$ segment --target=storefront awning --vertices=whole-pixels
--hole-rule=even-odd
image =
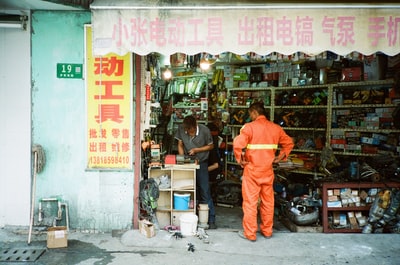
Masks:
[[[298,52],[315,55],[325,51],[331,51],[343,56],[354,51],[367,55],[377,52],[393,55],[400,53],[400,5],[381,5],[377,6],[367,5],[305,5],[301,6],[283,5],[248,4],[222,5],[204,5],[187,3],[179,5],[161,4],[175,1],[159,1],[151,7],[152,1],[113,1],[97,0],[91,5],[93,34],[93,54],[104,55],[111,52],[121,55],[131,52],[141,55],[146,55],[154,51],[168,56],[177,52],[191,55],[203,52],[218,54],[229,51],[238,54],[253,52],[264,56],[272,52],[291,54]]]

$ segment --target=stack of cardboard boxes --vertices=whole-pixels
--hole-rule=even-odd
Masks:
[[[366,225],[368,219],[365,212],[361,211],[346,211],[346,207],[358,207],[370,205],[373,201],[379,189],[372,188],[368,190],[361,190],[346,188],[341,189],[328,189],[328,196],[327,207],[343,207],[343,212],[339,211],[333,212],[333,217],[332,222],[332,226],[349,227],[352,229],[357,229]]]

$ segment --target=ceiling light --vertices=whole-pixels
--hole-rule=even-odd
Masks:
[[[167,67],[163,73],[164,80],[170,80],[172,76],[172,74],[171,70]]]

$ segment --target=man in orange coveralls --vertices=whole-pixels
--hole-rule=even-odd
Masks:
[[[250,241],[256,241],[256,233],[258,229],[257,220],[257,207],[259,198],[261,199],[260,210],[260,215],[261,219],[260,230],[261,234],[266,238],[271,238],[273,230],[274,204],[274,197],[273,184],[274,178],[273,163],[277,163],[281,160],[285,160],[288,156],[293,148],[294,144],[292,138],[286,134],[284,130],[278,125],[268,120],[265,115],[264,105],[258,102],[252,104],[248,110],[252,122],[245,124],[241,129],[239,135],[235,137],[233,142],[234,154],[237,162],[244,168],[243,172],[242,183],[243,211],[244,215],[242,223],[244,231],[239,231],[239,236]],[[278,144],[281,148],[279,155],[275,156]]]

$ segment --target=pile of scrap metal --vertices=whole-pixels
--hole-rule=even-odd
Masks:
[[[141,219],[145,219],[151,222],[155,225],[156,229],[160,229],[156,215],[156,211],[158,206],[157,202],[160,194],[159,190],[159,186],[157,182],[154,178],[147,178],[149,179],[144,179],[140,181],[139,201],[140,211],[140,215],[139,213]]]
[[[241,205],[242,201],[242,194],[241,183],[229,180],[224,180],[218,183],[217,184],[216,190],[217,196],[217,202],[219,205],[224,204],[233,206],[237,206]]]
[[[291,201],[287,202],[285,214],[289,219],[291,221],[297,225],[304,226],[315,224],[319,222],[319,209],[322,205],[321,200],[318,200],[313,197],[305,196],[300,197],[294,197]]]
[[[362,233],[381,233],[385,232],[394,233],[400,233],[400,214],[399,210],[400,206],[400,189],[395,189],[391,190],[387,189],[386,190],[382,190],[377,194],[375,199],[371,207],[369,212],[369,216],[367,224],[363,228]]]

